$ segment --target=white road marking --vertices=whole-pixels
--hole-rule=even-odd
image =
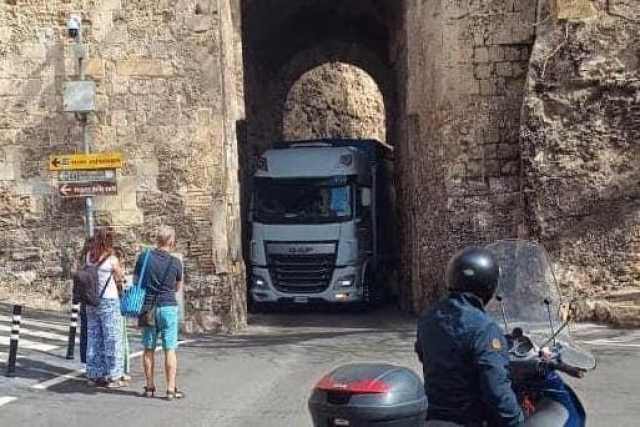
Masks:
[[[45,390],[55,385],[65,382],[65,381],[75,379],[86,372],[83,369],[62,375],[56,377],[34,385],[30,387],[37,390]],[[130,360],[141,356],[145,351],[139,351],[130,355],[129,358]],[[180,341],[179,344],[186,344],[197,341],[195,340],[187,340],[183,341]],[[154,351],[159,352],[163,348],[159,347]]]
[[[25,328],[20,328],[20,335],[27,335],[35,337],[58,341],[67,342],[69,337],[65,335],[47,332]],[[0,331],[4,331],[9,332],[11,331],[11,326],[0,325]]]
[[[39,351],[46,352],[59,348],[60,346],[48,344],[40,343],[32,341],[25,339],[19,339],[18,350],[22,349],[26,349]],[[0,336],[0,345],[9,346],[10,340],[8,336]]]
[[[23,318],[21,322],[21,327],[28,326],[32,326],[39,327],[47,329],[52,329],[68,333],[69,329],[69,326],[56,323],[49,323],[38,321],[25,319]],[[11,324],[12,320],[11,316],[0,315],[0,322]]]
[[[0,352],[0,362],[6,362],[8,359],[8,353],[6,352]],[[24,359],[25,357],[26,356],[17,355],[16,359]]]
[[[83,374],[86,370],[82,369],[81,370],[77,370],[67,374],[61,375],[34,385],[31,388],[38,390],[45,390],[53,386],[68,380],[74,379]]]
[[[0,397],[0,407],[16,400],[18,399],[15,397],[7,396],[4,396]]]
[[[582,343],[591,345],[602,346],[616,347],[635,348],[640,348],[640,344],[632,344],[627,342],[614,340],[600,339],[596,339],[598,340],[582,341]]]

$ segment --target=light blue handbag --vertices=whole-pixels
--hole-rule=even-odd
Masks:
[[[121,311],[123,316],[128,317],[137,318],[142,312],[146,294],[146,288],[144,285],[144,278],[151,250],[146,250],[144,257],[143,266],[139,277],[137,283],[135,283],[124,292],[121,299]]]

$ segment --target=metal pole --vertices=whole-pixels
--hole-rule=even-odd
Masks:
[[[91,196],[85,198],[85,215],[86,233],[89,238],[94,236],[94,231],[93,200]],[[85,80],[85,75],[83,63],[83,60],[86,54],[83,44],[82,26],[81,25],[78,31],[77,44],[79,75],[80,82],[81,81]],[[81,113],[82,139],[84,153],[88,155],[91,151],[90,137],[88,127],[88,123],[89,113]]]
[[[8,357],[6,376],[9,377],[15,377],[15,371],[18,347],[20,327],[22,307],[21,305],[14,305],[13,308],[12,326],[11,327],[10,344],[9,359]]]
[[[80,308],[80,304],[74,302],[71,310],[70,325],[68,341],[68,345],[66,359],[70,360],[74,359],[75,346],[76,334],[78,315]]]
[[[84,304],[80,305],[74,304],[72,310],[70,332],[67,354],[67,359],[74,359],[75,338],[77,326],[78,309],[80,312],[81,327],[80,330],[80,358],[82,363],[86,362],[87,327],[86,314],[86,308]],[[86,79],[83,60],[87,56],[85,48],[83,44],[83,32],[81,22],[81,17],[78,20],[78,35],[76,41],[76,55],[78,59],[78,71],[80,82]],[[85,197],[85,230],[87,238],[94,237],[94,206],[92,197]],[[91,145],[88,125],[89,113],[80,113],[80,119],[82,130],[82,149],[85,154],[91,153]]]

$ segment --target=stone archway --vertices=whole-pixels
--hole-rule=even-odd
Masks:
[[[396,60],[393,53],[401,33],[403,2],[383,0],[355,0],[347,3],[328,0],[269,0],[265,1],[245,0],[243,4],[243,31],[245,66],[245,85],[247,121],[247,142],[244,148],[246,160],[270,146],[273,141],[281,139],[282,112],[286,97],[292,85],[307,71],[328,62],[342,62],[359,67],[371,75],[377,83],[384,95],[387,114],[387,135],[391,137],[398,106],[396,94]]]
[[[360,68],[372,77],[384,98],[387,141],[395,141],[399,133],[396,119],[400,114],[400,103],[397,95],[399,62],[396,53],[403,36],[404,2],[395,0],[352,0],[348,2],[332,0],[243,0],[242,5],[244,72],[246,111],[246,141],[241,147],[244,205],[246,210],[251,183],[249,179],[255,158],[275,141],[282,140],[285,102],[292,87],[306,72],[327,63],[339,62]]]
[[[392,138],[396,121],[397,113],[395,83],[393,72],[374,53],[359,45],[330,41],[301,52],[282,68],[280,73],[282,77],[271,86],[269,99],[276,105],[281,107],[275,109],[275,113],[273,135],[277,138],[282,138],[282,131],[284,120],[285,105],[287,97],[295,83],[308,72],[324,64],[335,63],[347,64],[363,71],[371,77],[379,89],[382,96],[384,105],[387,142],[393,145]]]

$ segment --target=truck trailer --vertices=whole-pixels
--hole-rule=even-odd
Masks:
[[[391,270],[394,247],[394,200],[392,180],[393,151],[390,146],[374,140],[340,139],[316,140],[277,143],[258,158],[254,176],[249,218],[251,226],[250,257],[250,296],[256,308],[271,304],[302,304],[321,303],[369,305],[382,301],[385,294],[385,278]]]

